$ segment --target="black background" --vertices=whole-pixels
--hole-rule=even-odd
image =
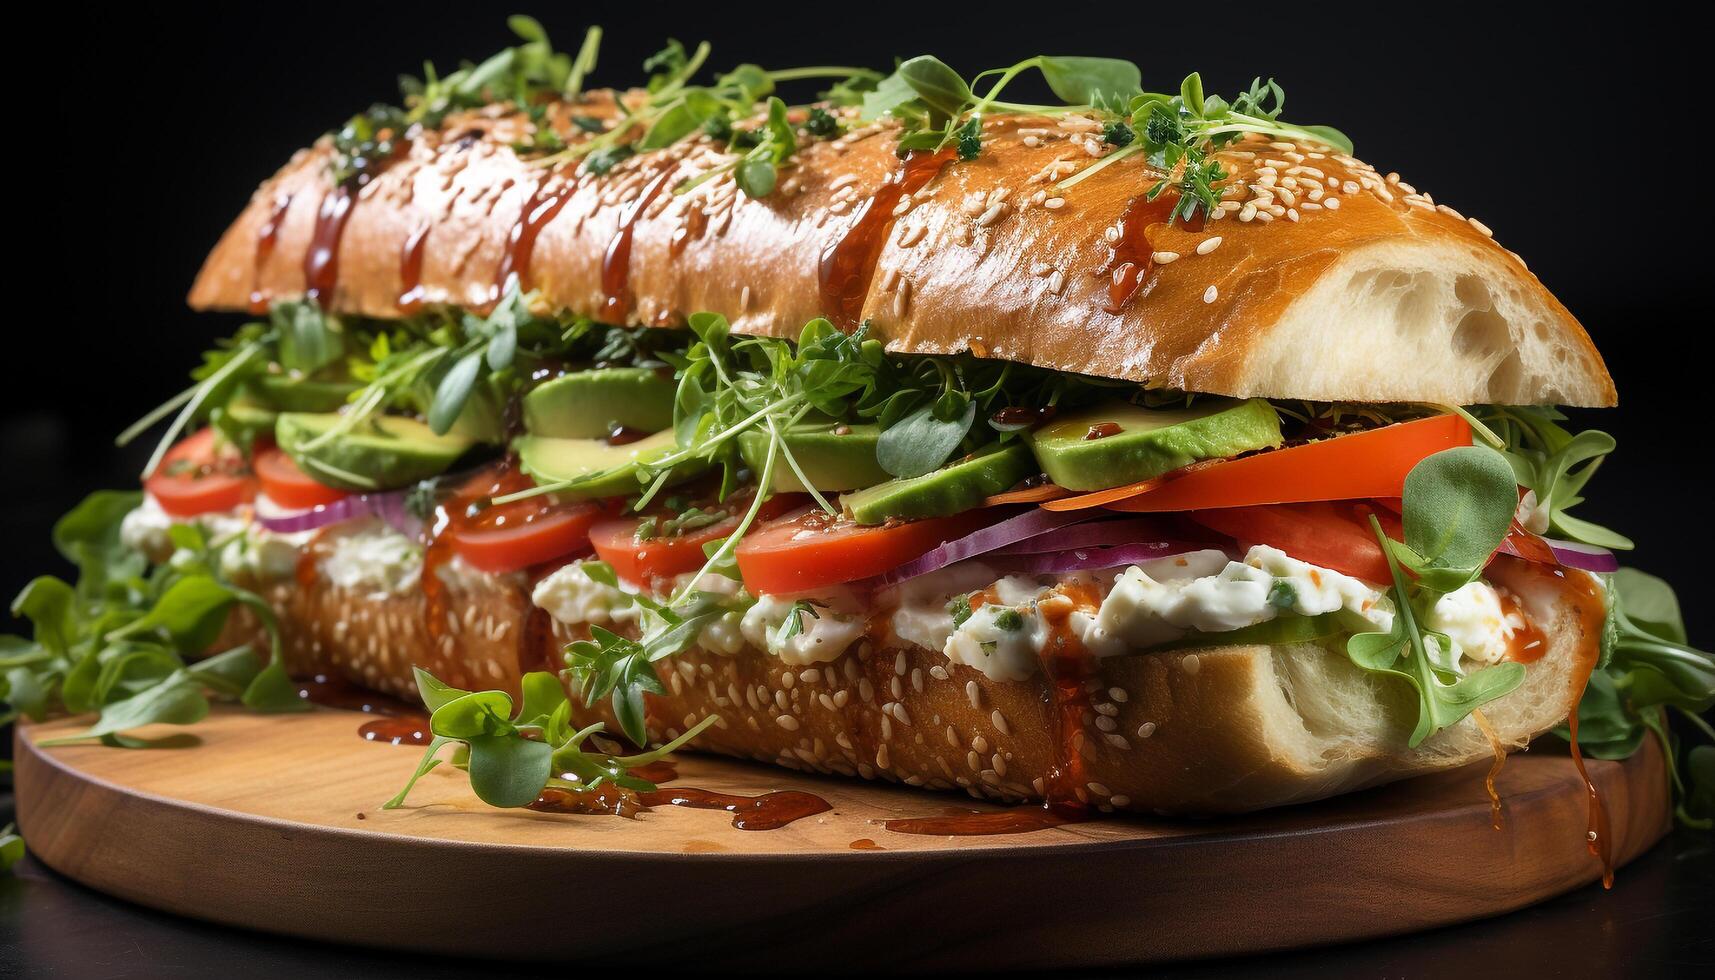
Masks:
[[[1706,107],[1699,78],[1709,58],[1680,12],[1636,3],[1603,8],[1599,19],[1564,5],[1528,13],[1489,6],[1408,6],[1389,14],[1356,5],[1059,4],[1006,13],[997,5],[767,4],[617,5],[596,15],[609,31],[595,83],[627,85],[666,35],[715,43],[711,65],[849,63],[888,67],[893,57],[933,52],[967,74],[1042,52],[1115,55],[1138,61],[1149,87],[1170,88],[1187,70],[1201,70],[1208,91],[1230,93],[1258,74],[1277,76],[1289,92],[1287,119],[1342,127],[1365,159],[1489,224],[1584,323],[1604,353],[1622,395],[1619,411],[1575,413],[1579,423],[1609,429],[1621,443],[1581,513],[1635,537],[1634,563],[1677,582],[1693,638],[1715,643],[1715,616],[1700,591],[1709,550],[1706,252],[1707,180],[1694,144]],[[11,595],[33,574],[62,569],[47,540],[50,521],[92,488],[131,485],[148,447],[114,450],[111,435],[177,389],[209,340],[230,333],[241,318],[191,315],[182,300],[203,257],[255,187],[295,150],[375,100],[394,101],[396,73],[483,57],[510,41],[501,10],[459,5],[298,3],[116,12],[59,5],[53,32],[14,28],[6,208],[8,318],[0,339],[0,594]],[[1652,972],[1682,967],[1706,878],[1681,865],[1704,841],[1684,838],[1637,867],[1627,899],[1585,890],[1536,911],[1488,925],[1297,961],[1304,968],[1398,975],[1448,963],[1581,974],[1598,962]],[[89,950],[105,968],[143,948],[172,951],[141,970],[200,962],[184,950],[248,957],[260,950],[206,931],[178,946],[173,924],[132,927],[107,919],[103,899],[75,898],[61,925],[113,937]],[[566,3],[536,9],[561,47],[574,49],[591,11]],[[1578,935],[1610,937],[1593,961]]]

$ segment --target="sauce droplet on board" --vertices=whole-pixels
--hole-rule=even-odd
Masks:
[[[403,245],[401,263],[401,293],[396,303],[405,314],[413,314],[419,311],[423,303],[424,291],[421,282],[425,247],[428,235],[432,226],[426,222],[414,230]]]
[[[420,715],[399,715],[379,718],[366,722],[359,727],[357,734],[366,741],[383,742],[395,745],[425,745],[431,740],[428,717]]]
[[[850,329],[856,326],[887,236],[896,219],[894,212],[903,195],[918,193],[957,155],[952,148],[933,152],[913,151],[871,198],[860,207],[853,222],[844,234],[822,250],[819,266],[819,284],[823,311],[839,328]]]
[[[554,175],[547,175],[537,186],[523,206],[518,221],[513,225],[490,292],[491,301],[499,301],[515,278],[520,290],[526,289],[536,241],[545,226],[564,208],[578,185],[576,178],[559,179]]]
[[[886,849],[869,838],[860,838],[850,842],[849,848],[853,850],[873,850],[878,851]]]
[[[1178,202],[1178,194],[1169,189],[1150,201],[1143,195],[1132,198],[1114,228],[1117,233],[1108,242],[1110,253],[1109,261],[1097,272],[1097,276],[1109,278],[1107,313],[1119,314],[1142,288],[1155,264],[1153,257],[1155,250],[1149,241],[1147,233],[1150,228],[1166,223]],[[1183,226],[1192,231],[1200,231],[1204,225],[1201,216]]]
[[[296,682],[299,699],[324,707],[368,713],[381,716],[404,716],[420,714],[421,708],[363,688],[337,677],[325,674],[318,674],[310,679]]]
[[[620,213],[617,229],[604,255],[602,269],[602,286],[604,295],[603,316],[617,321],[630,311],[629,280],[630,262],[635,226],[644,210],[668,182],[675,169],[669,165],[647,183],[638,196],[624,206]]]
[[[1027,805],[989,812],[974,811],[936,816],[894,819],[883,822],[885,829],[898,833],[933,836],[983,836],[1028,833],[1060,826],[1082,820],[1084,811],[1080,808]]]
[[[675,806],[696,809],[723,810],[733,814],[732,824],[736,829],[757,831],[778,829],[797,820],[828,811],[832,808],[827,801],[816,795],[799,791],[778,791],[755,796],[748,796],[716,792],[693,788],[675,788],[640,792],[637,799],[646,806]]]
[[[254,315],[267,313],[271,298],[261,287],[262,270],[274,253],[283,224],[293,198],[292,195],[279,195],[274,200],[270,215],[258,229],[256,245],[253,262],[252,287],[249,297],[250,310]]]

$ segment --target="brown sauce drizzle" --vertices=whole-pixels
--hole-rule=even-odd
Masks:
[[[535,801],[527,805],[528,809],[547,813],[589,815],[612,815],[630,818],[645,811],[634,792],[610,783],[605,783],[595,790],[574,790],[552,787],[544,789]]]
[[[512,279],[516,277],[520,289],[526,288],[535,245],[542,230],[564,208],[578,185],[576,178],[556,179],[555,175],[548,175],[540,182],[527,200],[510,232],[506,248],[496,273],[491,295],[492,301],[498,301],[505,292]]]
[[[426,745],[431,739],[428,717],[419,714],[409,715],[385,716],[363,723],[358,730],[358,735],[366,741],[385,742],[394,745]]]
[[[897,169],[867,202],[860,206],[855,219],[846,232],[822,251],[819,266],[819,284],[823,310],[837,326],[847,330],[856,326],[887,236],[895,221],[894,211],[903,195],[916,193],[929,183],[957,153],[949,148],[932,153],[915,150],[905,158]]]
[[[1573,605],[1578,619],[1579,659],[1571,680],[1573,696],[1568,719],[1571,757],[1587,792],[1588,804],[1586,843],[1589,853],[1602,863],[1604,888],[1611,888],[1614,877],[1613,842],[1609,818],[1598,788],[1589,775],[1578,741],[1580,703],[1591,676],[1601,656],[1600,640],[1607,615],[1606,601],[1595,577],[1585,572],[1520,561],[1515,564],[1527,575],[1558,580],[1555,585],[1560,595]]]
[[[1110,256],[1108,262],[1095,274],[1109,278],[1107,312],[1117,314],[1141,291],[1154,265],[1153,256],[1155,250],[1148,239],[1148,229],[1166,223],[1178,202],[1177,192],[1164,191],[1152,201],[1141,195],[1131,199],[1116,226],[1118,234],[1109,244]],[[1190,231],[1201,231],[1204,219],[1199,217],[1184,226]]]
[[[401,259],[401,293],[396,303],[404,314],[413,314],[419,311],[423,303],[424,291],[421,282],[426,241],[432,226],[425,222],[411,233],[404,244]]]
[[[342,184],[328,191],[322,200],[318,209],[310,244],[303,261],[306,294],[309,299],[325,306],[331,302],[338,278],[339,248],[344,229],[356,199],[356,192],[352,187]]]
[[[1524,625],[1514,629],[1508,644],[1506,659],[1528,664],[1537,661],[1547,652],[1548,644],[1546,638],[1529,617],[1523,613],[1516,598],[1508,592],[1498,592],[1503,613],[1510,622],[1514,616]]]
[[[853,850],[867,850],[878,851],[886,849],[869,838],[860,838],[850,842],[849,848]]]
[[[686,808],[723,810],[732,814],[732,824],[736,829],[758,831],[779,829],[797,820],[828,811],[833,807],[827,801],[816,795],[799,791],[775,791],[754,797],[716,792],[693,788],[678,788],[639,792],[636,798],[645,806],[677,806]]]
[[[387,717],[420,716],[422,708],[363,688],[337,677],[325,674],[318,674],[309,679],[296,682],[300,699],[325,707],[366,713]]]
[[[1490,801],[1491,813],[1491,824],[1494,830],[1499,831],[1504,829],[1504,820],[1502,802],[1497,789],[1496,781],[1507,759],[1505,748],[1498,735],[1480,710],[1473,710],[1470,716],[1489,742],[1495,758],[1485,776],[1485,788]]]
[[[631,251],[636,223],[649,203],[656,197],[672,176],[673,167],[665,168],[646,184],[638,196],[622,208],[617,229],[604,255],[602,267],[602,286],[605,299],[602,310],[603,316],[615,322],[630,311],[629,280]]]
[[[935,816],[886,820],[883,825],[887,830],[898,833],[933,836],[981,836],[1029,833],[1080,821],[1085,811],[1077,806],[1027,805],[989,812],[973,811]]]
[[[270,304],[270,297],[261,288],[261,276],[264,267],[271,258],[276,248],[279,234],[292,201],[292,195],[281,195],[275,198],[268,218],[258,229],[256,245],[253,261],[252,288],[249,297],[250,311],[254,314],[266,313]]]
[[[1119,434],[1124,429],[1116,422],[1102,422],[1090,426],[1083,439],[1089,441],[1097,440]]]

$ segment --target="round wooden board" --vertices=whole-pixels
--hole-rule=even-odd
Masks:
[[[745,793],[801,788],[826,798],[833,810],[770,832],[742,831],[723,812],[660,807],[635,819],[493,810],[471,796],[464,775],[443,765],[423,779],[404,810],[380,810],[418,762],[420,748],[363,743],[355,734],[363,715],[330,710],[271,718],[220,710],[196,728],[140,733],[178,738],[186,747],[127,751],[91,745],[38,749],[32,741],[80,729],[73,720],[33,726],[19,734],[16,777],[20,823],[34,853],[54,869],[95,888],[149,906],[207,920],[330,941],[479,956],[636,957],[728,967],[839,962],[843,967],[901,965],[971,969],[1107,965],[1260,951],[1405,932],[1502,913],[1591,882],[1601,871],[1585,848],[1585,796],[1568,758],[1542,751],[1514,756],[1500,775],[1506,829],[1492,830],[1481,765],[1319,803],[1215,822],[1108,819],[1009,836],[946,838],[891,833],[879,820],[938,814],[971,801],[889,785],[823,778],[711,757],[681,756],[677,785]],[[1662,758],[1652,741],[1629,762],[1590,764],[1613,820],[1616,859],[1623,864],[1656,843],[1669,824]],[[883,850],[853,850],[859,839],[874,840]]]

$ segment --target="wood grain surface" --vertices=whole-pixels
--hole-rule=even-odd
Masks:
[[[422,749],[363,742],[357,734],[363,715],[331,710],[273,718],[219,710],[190,731],[144,730],[145,737],[176,736],[182,747],[126,751],[91,745],[37,748],[33,741],[79,729],[76,720],[31,726],[18,734],[16,778],[20,823],[34,853],[59,872],[124,899],[196,918],[322,940],[480,956],[578,959],[635,956],[716,966],[897,966],[970,969],[1106,965],[1260,951],[1400,933],[1502,913],[1591,882],[1601,869],[1585,848],[1585,796],[1569,759],[1546,747],[1511,758],[1499,778],[1506,827],[1493,830],[1480,765],[1314,804],[1213,822],[1106,819],[1007,836],[929,837],[889,832],[880,821],[991,807],[956,797],[698,756],[680,756],[674,785],[747,794],[793,789],[821,795],[833,809],[772,831],[738,831],[726,812],[659,807],[634,819],[490,809],[471,796],[463,774],[444,766],[424,777],[404,810],[380,810],[413,769]],[[1669,824],[1668,798],[1660,752],[1652,741],[1629,762],[1590,764],[1613,820],[1616,859],[1622,864],[1657,842]]]

